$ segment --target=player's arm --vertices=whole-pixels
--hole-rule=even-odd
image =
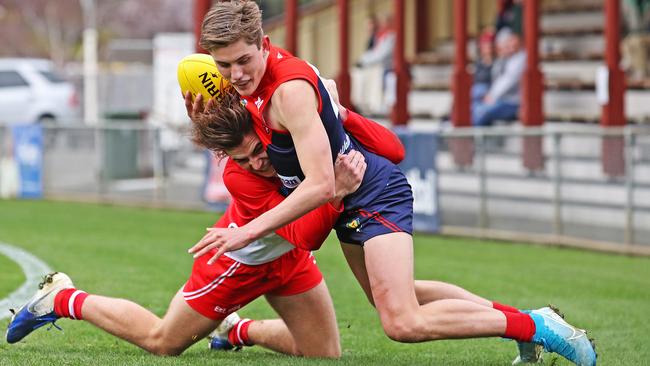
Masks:
[[[356,191],[361,183],[367,166],[363,155],[359,152],[354,150],[347,154],[338,156],[334,166],[336,191],[335,198],[330,203],[311,211],[297,220],[277,230],[276,233],[295,245],[299,248],[309,250],[315,250],[319,249],[331,230],[343,209],[343,201],[344,197]]]
[[[334,172],[332,155],[328,137],[318,112],[318,105],[317,94],[311,85],[305,80],[291,80],[278,87],[271,100],[271,114],[275,120],[291,134],[301,168],[305,177],[299,186],[280,204],[247,225],[247,229],[250,237],[256,239],[294,220],[321,205],[331,200],[335,195]]]
[[[349,194],[357,190],[363,179],[366,167],[365,159],[362,154],[356,151],[352,151],[348,154],[339,156],[335,163],[335,180],[336,192],[335,197],[332,201],[313,210],[296,220],[279,229],[275,232],[299,248],[309,250],[315,250],[319,248],[327,237],[343,209],[343,198]],[[227,170],[224,176],[224,183],[233,197],[233,202],[228,209],[233,210],[236,204],[236,217],[240,220],[238,225],[242,225],[278,205],[284,200],[284,196],[278,193],[275,186],[268,181],[260,177],[242,170]],[[202,240],[209,241],[213,239],[214,233],[209,230]],[[223,223],[218,222],[214,227],[219,228],[224,228]]]
[[[198,257],[213,249],[218,249],[208,263],[212,263],[225,252],[237,250],[289,223],[333,199],[335,194],[333,161],[326,131],[318,114],[318,102],[316,92],[308,82],[303,80],[291,80],[278,87],[272,97],[270,111],[273,119],[291,134],[301,168],[306,177],[292,194],[275,207],[242,227],[225,230],[221,229],[213,229],[214,237],[207,243],[203,239],[188,251]]]
[[[241,226],[248,223],[268,211],[279,205],[286,198],[277,191],[277,187],[266,184],[261,178],[249,173],[236,176],[224,177],[224,182],[237,205],[237,214],[241,222]],[[319,248],[327,237],[343,209],[341,199],[336,199],[309,212],[303,216],[276,230],[276,233],[298,248],[309,250],[314,250]]]

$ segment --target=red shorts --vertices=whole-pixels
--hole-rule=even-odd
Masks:
[[[263,294],[270,294],[280,296],[289,296],[303,293],[317,286],[322,281],[323,277],[312,254],[306,250],[294,249],[273,261],[259,265],[247,265],[236,261],[224,255],[211,265],[206,264],[214,253],[206,254],[196,259],[194,263],[191,276],[182,289],[182,294],[186,302],[195,310],[206,317],[216,320],[221,320],[231,313],[239,309]]]

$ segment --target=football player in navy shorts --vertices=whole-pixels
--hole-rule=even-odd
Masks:
[[[247,224],[236,228],[214,229],[190,251],[199,256],[216,249],[211,261],[226,252],[240,249],[330,200],[334,194],[334,162],[338,154],[354,149],[364,155],[367,166],[361,187],[344,200],[345,210],[334,227],[349,265],[371,303],[376,307],[384,331],[389,338],[400,342],[421,342],[430,340],[485,337],[503,337],[517,340],[520,351],[520,361],[537,360],[541,348],[557,353],[579,365],[592,365],[596,363],[595,351],[585,332],[567,323],[549,307],[528,311],[524,311],[484,299],[455,286],[429,286],[430,282],[419,283],[413,279],[412,200],[411,189],[400,169],[390,161],[364,148],[362,139],[346,132],[340,120],[340,115],[316,70],[306,62],[273,45],[263,33],[260,8],[253,1],[232,0],[216,3],[203,20],[200,45],[211,54],[220,72],[241,96],[242,108],[232,104],[231,109],[245,108],[249,111],[255,130],[278,176],[291,194],[281,203]],[[227,150],[230,139],[223,136],[210,140],[212,150]],[[190,116],[195,123],[201,118],[202,106],[198,97]],[[222,109],[224,126],[228,124],[227,111]]]

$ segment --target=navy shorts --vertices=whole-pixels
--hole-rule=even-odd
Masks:
[[[399,168],[395,167],[389,178],[385,187],[374,200],[364,207],[347,210],[341,214],[335,226],[338,239],[342,242],[352,244],[363,245],[367,240],[380,235],[396,232],[404,232],[412,235],[413,209],[413,197],[411,187],[406,178]]]

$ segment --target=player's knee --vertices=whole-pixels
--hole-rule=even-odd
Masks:
[[[318,349],[301,351],[297,350],[295,355],[308,358],[322,358],[337,359],[341,357],[341,353],[340,344],[335,346],[327,347],[319,347]]]
[[[421,337],[417,320],[409,316],[396,316],[392,317],[388,317],[382,318],[382,324],[385,334],[392,340],[405,343],[417,342],[421,340]]]
[[[302,357],[311,358],[327,358],[336,359],[340,358],[342,353],[339,339],[337,335],[336,337],[323,337],[326,339],[316,342],[303,342],[300,344],[294,344],[291,354]]]
[[[159,329],[155,329],[150,332],[148,336],[148,340],[147,344],[145,348],[151,353],[158,356],[177,356],[181,354],[185,349],[184,347],[180,346],[172,339],[165,333]]]

